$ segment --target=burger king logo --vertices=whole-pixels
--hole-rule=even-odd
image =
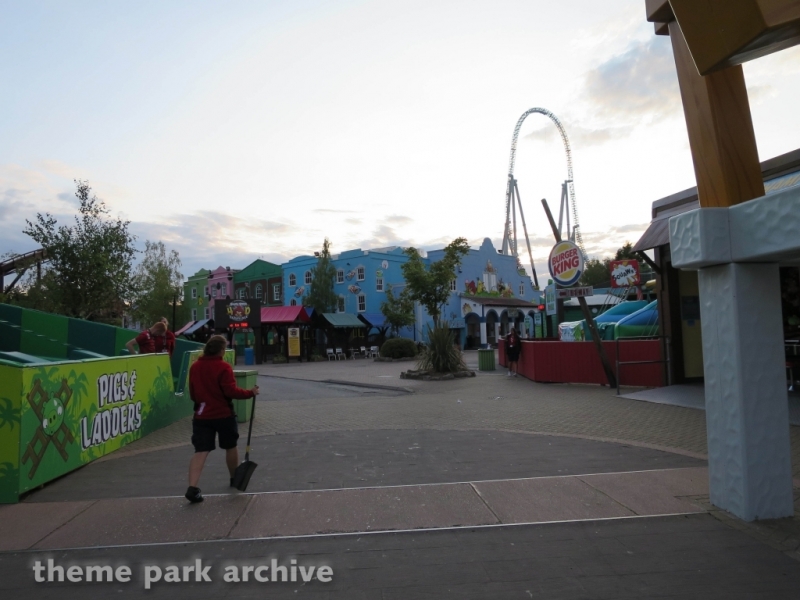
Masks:
[[[556,284],[562,287],[570,286],[578,282],[584,271],[584,262],[582,253],[578,247],[573,243],[569,241],[563,241],[556,244],[551,251],[548,262],[548,266],[550,274]]]

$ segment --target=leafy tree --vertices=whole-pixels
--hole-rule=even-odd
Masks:
[[[413,301],[407,295],[402,292],[396,297],[393,292],[392,286],[388,286],[385,293],[386,299],[381,305],[381,311],[395,336],[398,335],[401,328],[414,325],[415,320],[414,315],[414,306]]]
[[[146,241],[143,258],[136,268],[133,277],[133,295],[131,302],[130,314],[133,319],[148,326],[165,316],[171,320],[173,303],[180,300],[183,287],[183,276],[180,270],[182,265],[178,252],[174,250],[168,252],[163,242],[154,242]]]
[[[331,260],[329,239],[325,238],[316,266],[311,270],[312,281],[306,295],[303,299],[303,304],[314,308],[316,313],[332,313],[336,311],[338,303],[338,298],[334,290],[334,283],[336,275],[336,269]]]
[[[403,292],[410,301],[419,303],[425,307],[434,322],[434,327],[438,326],[442,308],[449,298],[451,281],[456,278],[456,269],[461,263],[462,257],[467,254],[469,247],[465,238],[459,237],[449,244],[444,250],[444,257],[440,260],[432,263],[427,270],[418,250],[412,247],[405,250],[410,259],[400,267],[408,286]]]
[[[628,241],[620,248],[616,251],[615,255],[614,260],[627,260],[629,259],[638,260],[639,257],[637,255],[632,249],[632,243]]]
[[[72,226],[58,225],[56,218],[49,213],[37,214],[35,221],[26,220],[26,226],[23,232],[47,250],[48,263],[37,291],[52,311],[69,316],[91,320],[113,320],[121,313],[125,301],[130,298],[132,289],[131,271],[135,250],[133,244],[136,237],[128,232],[129,221],[110,218],[107,206],[93,194],[87,181],[76,180],[76,196],[79,201],[79,212]]]

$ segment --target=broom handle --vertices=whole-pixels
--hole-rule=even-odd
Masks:
[[[256,395],[254,394],[253,398],[251,416],[249,426],[247,444],[246,448],[245,461],[249,461],[250,444],[255,411],[255,407]]]

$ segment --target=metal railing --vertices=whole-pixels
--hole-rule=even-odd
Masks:
[[[670,340],[669,336],[655,335],[649,336],[618,337],[615,341],[616,367],[616,374],[617,380],[616,395],[620,396],[620,390],[622,386],[622,380],[620,367],[628,365],[661,364],[665,364],[665,368],[667,379],[667,385],[671,384],[670,357]],[[664,339],[665,358],[657,360],[623,361],[620,360],[620,341],[631,341],[656,340]]]

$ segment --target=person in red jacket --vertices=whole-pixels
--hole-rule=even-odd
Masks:
[[[126,347],[131,355],[135,354],[156,353],[156,339],[159,338],[163,339],[166,330],[166,326],[161,322],[157,322],[148,329],[143,331],[135,338],[126,342]],[[138,346],[138,352],[134,351],[134,346]]]
[[[169,330],[169,323],[166,317],[162,317],[159,321],[165,325],[165,332],[163,336],[154,336],[153,340],[155,348],[155,353],[168,352],[171,358],[175,347],[175,341],[176,339],[174,333]]]
[[[191,398],[195,405],[194,412],[192,441],[195,451],[189,466],[189,486],[185,495],[192,503],[204,501],[198,485],[203,467],[210,451],[215,449],[215,438],[219,436],[219,447],[226,450],[226,462],[231,478],[229,485],[233,486],[233,475],[239,462],[237,443],[239,435],[237,422],[232,407],[231,398],[242,399],[255,397],[259,391],[258,385],[249,390],[240,389],[236,384],[232,368],[223,358],[227,347],[227,339],[220,334],[211,337],[204,347],[203,353],[191,367],[189,374],[189,388]]]

